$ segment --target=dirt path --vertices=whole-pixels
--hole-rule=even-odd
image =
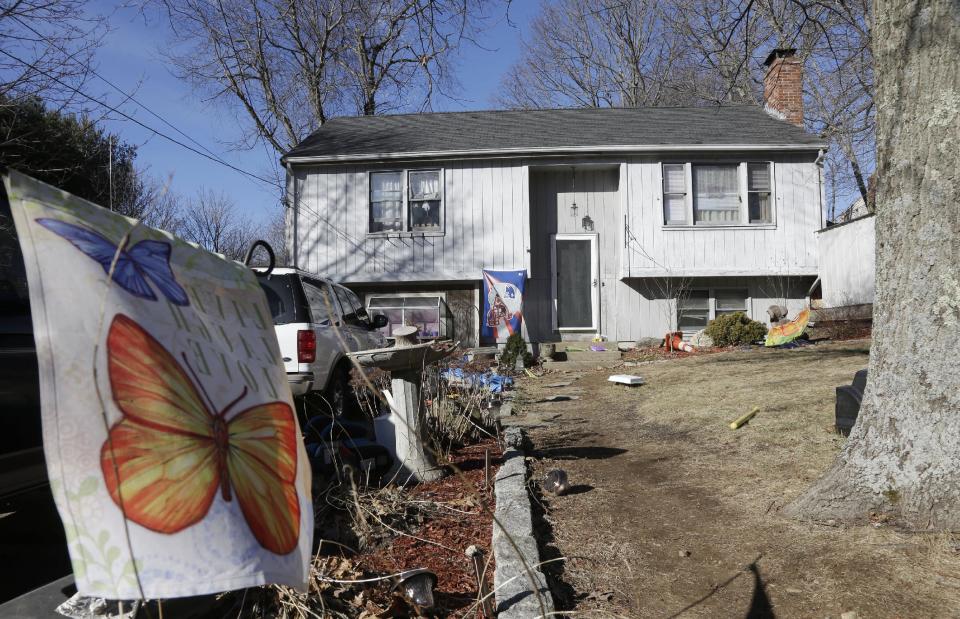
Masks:
[[[867,365],[867,344],[859,342],[780,351],[733,352],[615,369],[645,376],[648,384],[633,389],[606,382],[609,371],[586,371],[567,388],[548,387],[576,376],[555,373],[520,383],[524,412],[514,421],[527,426],[535,448],[534,481],[552,467],[566,468],[575,487],[571,495],[545,500],[544,533],[548,551],[568,558],[561,566],[560,606],[598,614],[637,617],[839,617],[842,612],[856,611],[859,617],[960,617],[960,537],[902,532],[885,523],[849,528],[799,523],[783,517],[779,511],[829,465],[844,439],[832,433],[834,386],[850,382],[855,371]],[[755,405],[763,407],[757,417],[741,430],[732,431],[725,424]],[[579,400],[549,403],[536,401],[561,392],[580,396]]]

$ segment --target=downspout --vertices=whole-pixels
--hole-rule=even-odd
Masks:
[[[815,162],[817,168],[818,178],[818,195],[820,223],[820,230],[824,228],[825,224],[823,208],[823,198],[824,194],[823,179],[823,164],[826,154],[826,149],[820,149]],[[806,304],[808,308],[812,306],[812,294],[817,285],[820,283],[819,264],[820,260],[819,251],[819,238],[817,238],[817,277],[808,290],[806,298]]]
[[[287,174],[287,193],[289,194],[284,196],[284,202],[286,207],[292,210],[291,215],[292,241],[291,243],[292,249],[290,257],[294,268],[299,268],[298,259],[298,241],[299,237],[298,230],[298,215],[299,211],[298,204],[298,189],[291,162],[286,162],[285,166]],[[288,196],[292,191],[292,205],[288,199]]]
[[[820,149],[815,162],[818,172],[818,197],[820,221],[820,230],[825,226],[823,208],[823,164],[826,154],[826,149]]]

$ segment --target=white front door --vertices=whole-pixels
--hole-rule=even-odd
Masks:
[[[552,292],[553,324],[554,330],[593,332],[598,331],[599,315],[599,267],[597,234],[579,233],[559,233],[551,236]]]

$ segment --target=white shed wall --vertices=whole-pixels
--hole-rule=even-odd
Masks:
[[[872,215],[821,230],[817,234],[820,256],[820,274],[824,307],[836,307],[873,303],[875,294],[875,217]]]

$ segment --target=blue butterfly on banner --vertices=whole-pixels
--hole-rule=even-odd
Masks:
[[[170,266],[171,244],[166,242],[153,240],[141,240],[128,249],[122,248],[102,235],[87,227],[49,218],[38,218],[36,222],[65,239],[99,264],[108,275],[116,257],[112,279],[127,292],[137,297],[153,301],[158,298],[148,282],[152,283],[171,303],[182,306],[190,305],[186,292],[177,282]]]

